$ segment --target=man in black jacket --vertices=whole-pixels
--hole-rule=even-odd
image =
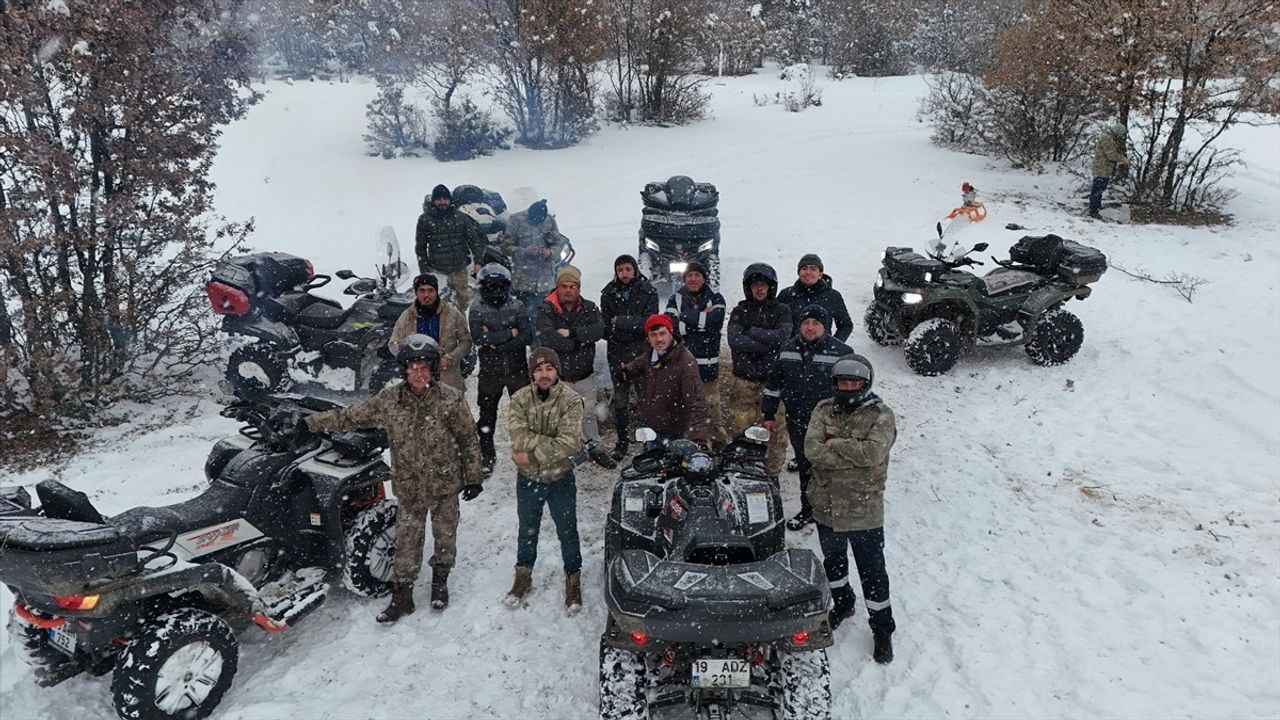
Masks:
[[[648,317],[658,312],[658,294],[646,277],[640,274],[634,257],[625,254],[618,257],[614,262],[615,274],[613,280],[601,290],[600,310],[606,326],[607,356],[613,386],[612,409],[618,438],[612,456],[619,461],[625,456],[629,443],[630,399],[633,388],[639,393],[644,379],[640,375],[628,376],[620,368],[648,351],[644,326]]]
[[[804,454],[804,441],[811,413],[820,401],[832,396],[831,370],[840,357],[853,353],[850,347],[830,335],[831,316],[821,305],[810,305],[801,312],[799,333],[780,348],[779,358],[766,382],[762,400],[762,412],[767,430],[774,431],[779,402],[786,403],[786,427],[797,462],[801,492],[801,510],[786,524],[789,530],[799,530],[813,521],[812,509],[807,496],[811,467]]]
[[[803,256],[799,261],[797,269],[797,280],[793,285],[782,290],[778,295],[778,300],[787,305],[791,311],[793,327],[792,332],[798,333],[801,313],[810,305],[818,305],[824,308],[831,316],[833,328],[830,332],[836,339],[842,342],[846,341],[853,329],[853,322],[848,312],[841,293],[833,288],[832,279],[824,273],[823,262],[818,255],[810,253]]]
[[[726,302],[723,296],[712,288],[707,281],[708,274],[706,266],[696,260],[690,262],[684,274],[684,285],[668,299],[665,312],[673,316],[676,331],[695,359],[703,386],[710,423],[710,441],[713,448],[719,451],[728,443],[724,435],[724,421],[721,413],[719,371],[721,336],[726,314]]]
[[[556,286],[544,299],[539,309],[535,325],[539,344],[555,351],[560,361],[559,378],[574,389],[584,402],[582,423],[583,433],[590,449],[591,459],[603,467],[613,468],[617,465],[599,442],[598,419],[596,414],[597,394],[597,382],[594,373],[595,345],[604,336],[605,323],[596,305],[580,296],[581,273],[575,266],[567,265],[556,274]]]
[[[743,277],[744,298],[732,311],[728,325],[728,341],[732,356],[732,380],[725,403],[729,423],[728,434],[730,438],[746,428],[763,422],[760,400],[765,382],[777,361],[780,348],[792,335],[792,324],[790,310],[776,299],[777,277],[773,267],[763,263],[754,263],[745,270]],[[785,456],[785,445],[780,432],[774,432],[765,466],[766,473],[776,484]],[[785,417],[779,413],[776,428],[785,428]]]
[[[482,468],[485,478],[492,474],[496,457],[494,435],[498,407],[504,388],[510,396],[529,383],[525,352],[533,337],[532,323],[519,300],[511,297],[511,274],[503,265],[491,263],[482,268],[479,279],[480,300],[470,308],[469,327],[472,341],[478,349],[479,363],[477,394],[479,417],[477,426],[482,458]]]
[[[418,219],[415,236],[415,248],[420,274],[436,272],[447,276],[449,285],[453,292],[459,309],[466,313],[469,304],[468,269],[479,272],[484,243],[478,227],[472,219],[457,211],[452,203],[451,192],[442,183],[434,188],[429,199],[424,201],[423,212]]]

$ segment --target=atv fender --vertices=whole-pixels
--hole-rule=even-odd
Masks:
[[[1038,318],[1050,309],[1074,297],[1083,299],[1091,295],[1091,289],[1086,286],[1078,287],[1070,287],[1059,285],[1050,285],[1035,291],[1029,295],[1019,312],[1021,317],[1028,321],[1032,321]]]
[[[229,316],[224,319],[223,330],[229,334],[237,334],[256,338],[284,349],[297,347],[300,343],[299,337],[294,329],[282,323],[264,317],[259,314],[240,317]]]

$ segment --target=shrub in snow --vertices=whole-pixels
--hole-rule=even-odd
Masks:
[[[495,150],[508,148],[507,141],[511,134],[509,129],[500,125],[489,111],[478,107],[469,99],[465,97],[448,105],[439,101],[433,102],[433,117],[436,122],[435,139],[431,146],[432,155],[441,161],[462,160],[492,154]]]
[[[709,96],[701,89],[706,79],[694,74],[699,62],[700,27],[703,8],[699,2],[665,0],[653,3],[613,2],[606,4],[607,30],[604,41],[606,60],[603,64],[609,85],[605,100],[605,115],[611,120],[662,125],[682,124],[704,118]]]
[[[804,64],[794,64],[782,69],[779,78],[790,82],[790,87],[773,95],[753,95],[753,103],[758,106],[770,104],[780,104],[790,112],[800,112],[808,108],[822,106],[822,91],[816,85],[814,67]]]
[[[364,139],[370,155],[379,155],[388,159],[398,156],[415,156],[430,146],[427,136],[427,121],[425,115],[419,108],[405,100],[404,87],[397,85],[381,85],[377,96],[367,105],[367,129]]]

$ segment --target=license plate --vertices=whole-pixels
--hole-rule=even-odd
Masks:
[[[750,686],[750,674],[749,663],[744,659],[706,658],[693,661],[692,666],[692,686],[698,688],[741,688]]]
[[[50,644],[59,650],[69,655],[74,655],[77,641],[74,633],[65,631],[59,628],[54,628],[49,630],[49,638]]]

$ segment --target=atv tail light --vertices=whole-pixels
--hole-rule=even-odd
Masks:
[[[314,266],[313,262],[308,259],[304,259],[307,268],[308,274],[308,280],[315,278],[315,273]]]
[[[52,598],[55,604],[62,608],[72,610],[92,610],[96,605],[100,596],[96,594],[84,596],[55,596]]]
[[[634,644],[641,646],[647,644],[649,638],[645,632],[641,631],[631,632],[630,637]]]
[[[809,638],[809,633],[806,629],[805,631],[799,631],[792,634],[791,639],[794,645],[802,645],[806,644]]]
[[[206,292],[214,314],[240,316],[250,313],[250,302],[246,293],[239,289],[221,282],[213,281],[206,284]]]

